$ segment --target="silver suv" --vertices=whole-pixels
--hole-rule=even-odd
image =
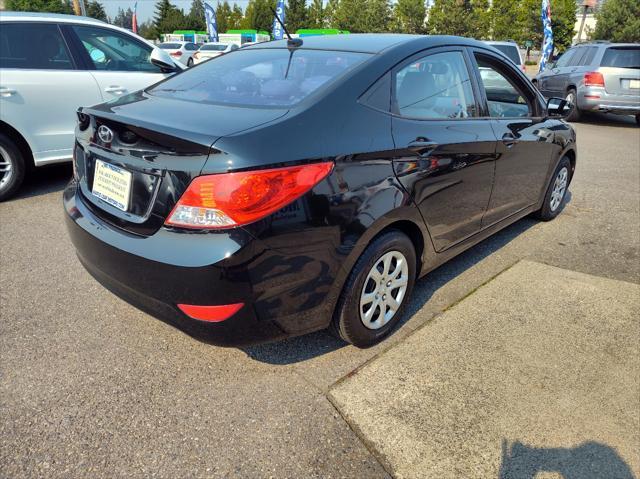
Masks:
[[[574,105],[566,119],[570,121],[578,121],[584,111],[596,111],[627,115],[635,115],[636,120],[640,125],[640,44],[630,44],[602,43],[598,42],[577,45],[566,51],[557,61],[549,63],[546,69],[535,77],[534,83],[545,97],[564,97]]]

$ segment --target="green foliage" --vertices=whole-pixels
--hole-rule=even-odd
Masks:
[[[87,16],[100,20],[105,21],[109,21],[104,8],[102,4],[96,0],[92,0],[86,3],[86,10]]]
[[[43,12],[69,14],[74,14],[73,9],[69,0],[7,0],[5,5],[7,10],[12,11],[20,11]]]
[[[332,9],[332,18],[330,23],[332,27],[350,31],[355,33],[364,32],[382,32],[389,31],[391,24],[391,7],[388,0],[340,0],[336,6],[329,5]]]
[[[223,33],[230,29],[229,24],[230,26],[232,11],[230,4],[225,0],[223,3],[219,3],[216,8],[216,17],[218,29],[219,33]]]
[[[429,16],[427,25],[427,29],[430,34],[451,35],[456,35],[470,37],[480,39],[488,38],[489,34],[489,10],[488,0],[436,0],[429,12]]]
[[[490,12],[490,22],[492,30],[492,39],[502,41],[512,39],[518,39],[521,35],[519,30],[520,26],[517,20],[520,3],[515,0],[493,0]]]
[[[394,15],[393,30],[402,33],[415,33],[417,34],[424,33],[426,29],[425,21],[426,11],[424,0],[397,0],[393,10]]]
[[[597,23],[591,38],[601,40],[608,40],[614,42],[640,42],[640,2],[637,0],[607,0],[596,15]]]
[[[301,28],[307,28],[307,17],[306,0],[288,0],[285,12],[285,25],[290,34]]]
[[[552,24],[554,40],[554,47],[556,52],[562,53],[571,47],[573,36],[575,35],[576,11],[576,4],[574,0],[555,0],[552,4],[555,10],[552,10]]]
[[[153,22],[155,30],[155,34],[158,38],[162,33],[170,33],[176,30],[185,29],[188,24],[187,19],[181,9],[179,9],[169,2],[171,0],[159,0],[156,4],[155,16]]]
[[[306,28],[324,28],[325,22],[325,9],[322,0],[312,0],[312,2],[309,6],[307,12],[307,21]]]
[[[139,24],[138,29],[138,35],[149,40],[153,40],[158,39],[158,36],[152,21],[150,20]]]
[[[189,13],[184,20],[186,20],[185,25],[183,29],[190,30],[202,31],[206,30],[206,25],[204,5],[202,0],[192,0],[192,2]]]
[[[246,8],[244,17],[242,21],[242,28],[249,29],[263,30],[269,32],[271,31],[274,18],[271,8],[275,9],[275,0],[249,0]]]
[[[114,18],[112,22],[113,24],[122,28],[132,29],[132,24],[133,12],[131,8],[128,8],[126,11],[121,8],[118,8],[118,12]]]

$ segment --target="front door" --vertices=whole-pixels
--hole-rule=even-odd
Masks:
[[[478,118],[478,108],[465,51],[461,49],[441,49],[412,57],[394,70],[392,87],[394,115],[392,122],[393,137],[396,147],[394,166],[398,178],[417,204],[430,232],[436,251],[442,251],[479,231],[490,198],[493,179],[496,138],[489,121]]]

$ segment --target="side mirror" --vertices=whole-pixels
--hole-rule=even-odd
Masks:
[[[181,70],[177,64],[173,60],[169,54],[165,51],[161,49],[156,47],[152,51],[150,55],[149,60],[152,64],[160,68],[163,72],[168,73],[176,72]]]
[[[565,99],[553,97],[548,99],[547,104],[547,108],[548,116],[552,117],[561,118],[566,116],[575,106]]]

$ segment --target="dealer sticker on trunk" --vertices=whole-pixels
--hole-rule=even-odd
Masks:
[[[117,208],[123,211],[128,209],[131,185],[132,173],[114,165],[96,159],[92,193],[97,197]]]

